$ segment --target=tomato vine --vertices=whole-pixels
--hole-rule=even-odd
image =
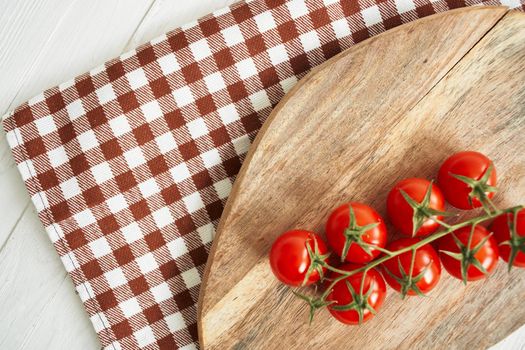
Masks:
[[[333,304],[327,300],[327,297],[337,283],[346,278],[359,273],[363,273],[358,294],[361,298],[366,294],[364,291],[364,283],[367,272],[371,269],[380,265],[388,260],[408,252],[412,253],[412,262],[414,261],[416,251],[423,246],[439,239],[461,228],[470,226],[474,227],[479,224],[497,217],[504,214],[515,213],[524,208],[522,205],[500,210],[490,210],[484,215],[463,221],[459,223],[451,225],[444,222],[440,221],[440,225],[445,229],[429,236],[410,246],[394,251],[389,251],[382,248],[383,256],[361,267],[351,271],[342,270],[330,265],[324,260],[321,259],[312,252],[310,256],[311,261],[315,261],[328,270],[338,274],[339,276],[332,280],[320,297],[310,297],[294,291],[294,294],[307,302],[310,308],[310,323],[316,310]],[[410,269],[407,274],[410,283],[412,276],[414,264],[412,263]],[[473,250],[468,243],[467,249]],[[509,268],[513,265],[510,261]],[[472,228],[471,237],[474,230]]]

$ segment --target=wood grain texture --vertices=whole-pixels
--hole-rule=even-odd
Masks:
[[[501,179],[497,203],[503,206],[521,203],[525,197],[525,157],[515,150],[525,144],[525,14],[507,13],[505,8],[471,8],[452,11],[413,22],[368,40],[337,56],[305,77],[276,108],[257,137],[238,177],[218,228],[201,291],[198,320],[201,344],[205,349],[340,348],[358,349],[459,348],[483,348],[495,343],[525,322],[525,310],[522,306],[525,287],[525,273],[517,270],[508,275],[503,263],[489,280],[464,286],[447,275],[427,299],[411,298],[403,301],[391,291],[378,317],[360,327],[344,326],[332,319],[327,312],[320,312],[311,327],[307,325],[307,311],[302,303],[272,276],[267,259],[268,250],[277,235],[291,228],[303,228],[321,232],[330,210],[339,203],[352,200],[369,203],[385,216],[385,200],[388,190],[400,179],[413,176],[434,178],[440,163],[453,152],[465,149],[475,149],[487,154],[494,160]],[[507,318],[501,309],[515,310]]]

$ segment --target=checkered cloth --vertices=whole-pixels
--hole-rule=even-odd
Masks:
[[[18,167],[46,230],[72,279],[104,347],[111,349],[197,348],[196,306],[201,278],[214,232],[233,182],[253,138],[272,109],[292,86],[313,67],[364,39],[406,22],[452,8],[482,4],[480,0],[383,0],[327,0],[255,0],[223,9],[160,37],[89,72],[40,94],[5,117],[3,124]],[[504,5],[525,10],[525,0],[504,0]]]

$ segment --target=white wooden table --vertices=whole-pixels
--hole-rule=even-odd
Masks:
[[[167,31],[231,3],[236,0],[89,0],[0,0],[0,115],[42,91],[88,70]],[[0,132],[0,349],[98,349],[100,345],[74,288],[37,217],[10,153],[3,131]],[[497,345],[493,349],[525,349],[525,326]]]

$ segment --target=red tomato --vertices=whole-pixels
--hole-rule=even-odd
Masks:
[[[496,171],[493,165],[490,174],[486,174],[492,161],[484,155],[478,152],[464,151],[455,154],[448,158],[442,165],[439,171],[438,178],[438,182],[442,190],[447,201],[456,208],[463,209],[470,209],[479,207],[483,204],[478,200],[479,196],[475,198],[470,197],[472,189],[468,184],[454,177],[453,175],[458,175],[475,180],[481,180],[484,175],[489,175],[486,181],[486,186],[496,186]],[[480,191],[491,199],[495,193],[489,189]],[[472,198],[472,206],[470,201]]]
[[[512,213],[504,214],[496,218],[491,225],[490,228],[499,244],[499,251],[502,258],[508,263],[511,252],[511,246],[507,244],[501,244],[504,242],[509,242],[511,238],[509,227],[509,223],[515,226],[515,231],[518,236],[514,243],[516,253],[512,266],[525,267],[525,209],[521,209],[517,214],[516,218]]]
[[[415,258],[410,283],[408,278],[412,261],[412,252],[407,252],[384,262],[382,265],[384,270],[383,276],[388,284],[397,291],[403,294],[416,295],[426,294],[436,286],[441,276],[441,264],[438,255],[429,243],[416,250]],[[421,240],[417,238],[402,238],[389,244],[387,248],[390,251],[396,251],[415,244]]]
[[[443,212],[445,205],[443,194],[436,184],[432,184],[430,198],[427,199],[428,203],[425,203],[425,196],[431,184],[429,180],[418,178],[408,178],[397,183],[390,192],[387,199],[387,211],[392,224],[405,235],[413,236],[418,236],[427,235],[433,232],[439,227],[438,223],[423,215],[423,211],[428,208]],[[414,210],[403,196],[401,191],[403,191],[418,204],[424,204],[422,208],[415,214],[419,217],[420,227],[413,235],[413,222]],[[435,217],[441,221],[444,217],[439,215]]]
[[[328,307],[331,314],[342,323],[355,325],[366,321],[373,317],[375,313],[379,310],[386,296],[386,286],[381,274],[374,267],[366,273],[362,297],[360,294],[361,281],[363,277],[363,273],[358,273],[348,277],[336,283],[326,300],[335,302]],[[345,264],[339,269],[351,271],[361,266],[350,264]],[[337,278],[340,274],[333,274],[331,278]],[[342,310],[345,306],[349,306],[348,310]],[[350,306],[355,300],[357,305]]]
[[[484,269],[488,274],[494,270],[498,261],[499,255],[497,242],[483,226],[477,225],[474,230],[470,246],[468,242],[472,226],[464,227],[455,231],[451,234],[444,237],[439,241],[439,250],[442,263],[446,270],[453,276],[459,279],[465,279],[471,281],[478,280],[486,277],[482,270]],[[458,254],[455,258],[446,254],[442,251],[447,251],[453,254]],[[471,248],[470,253],[465,249],[467,245]],[[463,256],[463,262],[457,258]]]
[[[275,276],[282,282],[291,286],[298,286],[302,285],[311,264],[310,256],[308,252],[307,243],[313,252],[315,250],[315,242],[317,242],[317,248],[320,256],[327,256],[327,248],[323,240],[316,234],[312,232],[304,230],[292,230],[284,233],[276,239],[272,246],[270,253],[270,265]],[[309,285],[315,283],[320,279],[319,269],[314,269],[304,285]],[[327,270],[322,268],[323,273]]]
[[[326,224],[326,236],[329,244],[342,259],[350,262],[361,263],[369,262],[379,255],[380,251],[372,247],[366,246],[370,254],[364,249],[357,244],[359,243],[384,248],[387,241],[387,234],[386,227],[382,218],[376,211],[367,205],[355,202],[351,202],[343,205],[335,209],[330,215]],[[343,252],[346,247],[347,253],[343,258]],[[354,220],[351,220],[351,212],[353,212]]]

